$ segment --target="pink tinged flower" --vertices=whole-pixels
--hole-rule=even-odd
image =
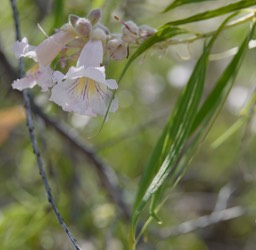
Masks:
[[[40,86],[43,92],[47,91],[49,87],[53,87],[52,74],[53,72],[49,66],[44,67],[38,64],[36,64],[26,73],[26,77],[16,80],[13,82],[12,87],[14,89],[20,90],[21,91],[28,88],[32,88],[36,85]]]
[[[35,48],[35,52],[37,57],[36,61],[45,66],[50,64],[54,59],[60,52],[69,42],[75,38],[75,33],[70,29],[72,28],[65,28],[67,29],[60,30],[53,35],[44,40],[40,45]]]
[[[12,86],[14,89],[23,90],[27,88],[32,88],[36,85],[39,85],[42,89],[42,91],[47,91],[49,87],[51,87],[55,84],[52,80],[52,72],[53,72],[49,66],[54,59],[58,54],[71,40],[75,38],[75,35],[71,28],[66,27],[44,40],[41,44],[36,47],[32,46],[28,44],[27,38],[23,38],[21,42],[19,41],[16,42],[13,48],[15,53],[18,58],[23,57],[31,58],[37,63],[27,72],[25,77],[17,80],[13,82]]]
[[[62,107],[64,111],[74,112],[83,115],[94,116],[106,114],[109,105],[111,101],[109,112],[115,112],[118,105],[116,97],[111,102],[112,96],[112,89],[117,89],[118,86],[116,81],[111,79],[106,81],[105,68],[100,66],[103,59],[103,49],[101,41],[96,40],[90,41],[84,46],[77,63],[77,67],[71,67],[65,76],[59,72],[54,72],[54,79],[58,82],[52,89],[52,93],[50,99],[51,100]]]
[[[16,42],[13,47],[13,50],[17,58],[26,57],[30,58],[34,60],[36,60],[35,46],[32,46],[28,44],[28,41],[26,37],[25,37],[21,40],[23,41],[16,41]]]
[[[66,28],[57,32],[53,35],[45,39],[42,43],[37,46],[32,46],[28,44],[28,42],[27,38],[23,38],[21,42],[19,41],[16,42],[13,47],[14,52],[17,58],[24,57],[30,58],[42,65],[45,66],[49,65],[59,53],[66,45],[68,43],[73,39],[75,38],[75,34],[70,28]]]

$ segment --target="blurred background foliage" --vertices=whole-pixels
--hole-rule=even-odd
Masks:
[[[244,118],[243,110],[249,98],[255,90],[255,49],[251,49],[244,60],[231,92],[209,135],[194,157],[187,172],[175,189],[168,187],[168,180],[164,194],[166,201],[159,211],[159,217],[163,223],[152,222],[142,241],[138,245],[138,249],[156,249],[203,250],[210,249],[249,250],[254,249],[256,242],[255,214],[256,204],[255,166],[256,158],[256,120],[254,112],[254,104],[247,119],[225,140],[218,145],[215,141],[240,119]],[[117,92],[119,103],[118,111],[110,115],[101,132],[98,133],[103,118],[89,118],[70,113],[65,113],[58,107],[48,101],[48,94],[39,92],[37,88],[31,90],[35,102],[51,117],[66,125],[68,132],[87,145],[115,172],[127,206],[132,208],[139,181],[155,144],[182,88],[186,83],[198,58],[202,52],[204,41],[198,40],[190,44],[173,45],[163,49],[156,48],[150,49],[132,64],[121,83]],[[17,61],[12,52],[12,46],[15,40],[15,30],[9,1],[5,0],[0,3],[0,47],[1,51],[0,64],[0,172],[0,247],[7,250],[52,249],[73,249],[65,234],[56,219],[48,202],[31,147],[25,121],[21,96],[10,88],[11,83],[17,76]],[[35,116],[35,126],[41,152],[53,193],[62,216],[83,249],[88,250],[102,249],[121,250],[130,249],[128,244],[129,224],[122,216],[102,186],[94,166],[83,153],[76,148],[40,117]],[[112,16],[117,16],[125,20],[132,20],[138,24],[146,24],[156,27],[170,21],[182,18],[237,1],[205,1],[180,7],[166,13],[161,13],[171,1],[133,0],[68,0],[18,0],[17,4],[19,12],[22,35],[27,37],[31,44],[37,45],[46,37],[37,27],[38,22],[48,35],[66,22],[70,13],[85,17],[92,8],[101,8],[103,12],[102,22],[114,32],[120,32],[121,26]],[[196,226],[194,230],[176,229],[179,224],[222,209],[236,207],[242,210],[237,216],[205,227]],[[249,30],[249,24],[245,23],[222,32],[214,46],[212,53],[219,53],[238,46]],[[206,88],[209,92],[215,82],[232,57],[227,57],[221,60],[211,60],[207,69]],[[186,25],[185,27],[196,32],[207,32],[216,29],[224,17],[216,18]],[[126,63],[125,60],[121,62],[111,62],[107,68],[107,76],[118,79]]]

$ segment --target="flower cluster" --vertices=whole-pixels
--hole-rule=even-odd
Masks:
[[[113,95],[113,91],[119,87],[115,79],[106,79],[105,70],[103,63],[104,59],[122,60],[128,57],[128,49],[131,44],[138,45],[155,33],[154,29],[145,25],[138,27],[133,21],[124,22],[117,18],[123,26],[121,34],[111,34],[108,28],[100,23],[101,13],[100,9],[95,9],[88,14],[87,18],[83,18],[73,15],[69,15],[69,22],[59,29],[51,36],[46,38],[42,43],[37,46],[30,46],[26,37],[21,41],[17,41],[14,46],[14,51],[17,58],[25,57],[33,60],[34,64],[26,73],[25,77],[14,81],[12,85],[13,89],[23,90],[27,88],[32,88],[36,85],[40,86],[42,91],[51,91],[50,100],[61,106],[63,110],[89,116],[105,115],[108,109],[111,112],[115,112],[118,105],[117,100]],[[63,72],[52,69],[51,64],[57,57]],[[65,71],[67,65],[76,60],[75,64]]]

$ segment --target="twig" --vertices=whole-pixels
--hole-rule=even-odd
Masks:
[[[200,228],[208,227],[209,226],[220,222],[229,220],[242,216],[246,213],[245,209],[239,206],[234,206],[236,207],[229,208],[219,211],[213,211],[210,215],[202,216],[196,219],[187,221],[177,226],[172,228],[162,229],[158,234],[161,238],[162,239],[183,234],[186,234],[196,230]]]
[[[29,134],[34,153],[36,157],[39,170],[47,195],[49,203],[50,203],[59,222],[68,236],[73,245],[74,245],[75,249],[79,250],[81,249],[77,244],[75,239],[65,223],[58,210],[55,203],[54,199],[52,195],[51,190],[46,174],[43,163],[38,146],[34,131],[33,119],[32,118],[30,102],[29,96],[27,90],[23,91],[23,97],[25,106],[27,122],[27,126],[29,131]],[[17,40],[21,40],[19,23],[18,17],[18,13],[15,0],[10,0],[11,5],[13,13],[14,22],[15,24],[16,38]],[[19,75],[21,78],[24,74],[24,66],[23,61],[24,60],[20,59],[19,66]]]
[[[65,139],[74,147],[80,151],[91,163],[95,168],[102,186],[110,198],[114,203],[120,209],[122,216],[126,221],[130,221],[130,214],[129,209],[124,202],[122,197],[121,190],[118,190],[117,186],[115,182],[116,176],[112,169],[104,163],[102,159],[97,156],[95,150],[90,147],[82,141],[78,139],[74,133],[69,133],[70,130],[60,123],[60,122],[46,114],[45,114],[39,106],[35,104],[32,98],[30,98],[30,102],[31,108],[34,114],[41,118],[46,124],[53,128]],[[4,53],[0,49],[0,61],[2,68],[6,71],[8,76],[10,80],[14,80],[18,78],[18,76],[16,72],[10,64],[6,57]],[[17,97],[21,97],[20,92],[16,91],[12,91],[12,94],[16,94]]]
[[[233,182],[229,182],[221,188],[218,194],[217,200],[215,206],[214,211],[219,211],[223,210],[227,208],[228,202],[231,196],[236,189],[236,188]]]

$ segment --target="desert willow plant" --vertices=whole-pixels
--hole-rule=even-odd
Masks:
[[[93,117],[100,115],[104,117],[104,123],[109,112],[117,112],[118,102],[115,94],[124,75],[135,60],[149,50],[159,51],[164,50],[175,44],[188,44],[200,39],[205,40],[201,55],[195,65],[192,73],[164,127],[160,137],[152,153],[139,184],[130,219],[130,248],[135,248],[152,219],[159,221],[157,212],[163,204],[161,197],[164,191],[164,184],[174,187],[184,174],[191,159],[211,128],[231,89],[246,52],[253,47],[252,38],[255,26],[255,0],[240,1],[182,19],[166,22],[156,29],[144,24],[140,26],[132,21],[124,21],[118,17],[114,17],[121,25],[121,33],[111,33],[111,28],[101,23],[101,9],[93,9],[86,17],[80,17],[70,13],[68,21],[53,34],[48,37],[37,46],[30,45],[26,37],[16,42],[13,48],[17,58],[26,58],[34,61],[33,66],[27,70],[26,74],[13,82],[12,87],[21,91],[38,85],[43,92],[49,92],[49,100],[57,104],[66,112],[72,112]],[[206,72],[211,55],[212,48],[222,31],[245,23],[248,24],[249,29],[248,34],[243,34],[243,40],[238,48],[233,48],[230,53],[224,52],[222,56],[234,56],[225,69],[206,98],[203,98],[205,85]],[[199,33],[186,29],[186,24],[202,21],[224,15],[228,16],[216,29],[206,33]],[[119,61],[129,59],[118,80],[106,78],[105,70],[110,60]],[[195,4],[199,1],[176,0],[166,7],[165,12],[169,12],[177,8],[192,2]],[[145,223],[139,222],[140,215],[148,203],[150,203],[148,217]],[[56,71],[55,65],[60,65]]]

